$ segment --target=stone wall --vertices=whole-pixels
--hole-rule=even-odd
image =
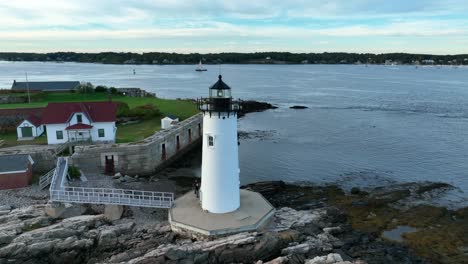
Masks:
[[[0,104],[17,103],[24,103],[28,101],[28,100],[27,96],[20,96],[4,95],[0,95]]]
[[[142,141],[132,143],[108,144],[81,146],[76,146],[74,150],[75,151],[71,158],[71,163],[76,166],[84,170],[96,170],[104,173],[106,157],[113,158],[115,171],[127,174],[149,175],[155,172],[161,167],[166,165],[195,145],[200,141],[202,130],[202,118],[201,114],[197,114],[175,125],[169,129],[159,131]],[[179,149],[177,146],[177,136],[179,139]],[[189,137],[189,132],[191,135],[191,140]],[[165,156],[164,154],[163,148],[165,148]]]

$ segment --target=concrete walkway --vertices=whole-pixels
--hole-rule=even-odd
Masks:
[[[74,203],[96,204],[117,205],[137,206],[159,208],[171,208],[174,197],[174,194],[166,192],[156,192],[135,190],[104,188],[82,187],[77,187],[69,186],[67,177],[68,171],[68,159],[63,157],[58,157],[56,169],[50,185],[50,199],[55,202]]]

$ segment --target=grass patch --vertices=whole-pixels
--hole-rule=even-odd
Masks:
[[[142,140],[147,137],[150,136],[160,129],[160,118],[154,118],[149,120],[145,120],[138,123],[125,125],[118,125],[117,130],[116,143],[125,143],[134,142]]]
[[[34,140],[22,141],[18,141],[16,132],[9,132],[7,133],[2,133],[0,136],[0,141],[4,139],[3,145],[0,146],[1,147],[9,147],[21,145],[46,145],[47,143],[47,138],[44,132],[40,137],[35,138]]]

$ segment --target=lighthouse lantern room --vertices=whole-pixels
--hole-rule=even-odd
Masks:
[[[240,205],[240,189],[238,151],[237,118],[237,113],[240,109],[240,105],[239,101],[233,101],[231,94],[231,89],[227,84],[223,82],[221,74],[218,81],[209,88],[209,97],[198,99],[198,106],[203,114],[203,136],[201,180],[200,197],[202,209],[212,213],[227,213],[232,212],[238,209]]]

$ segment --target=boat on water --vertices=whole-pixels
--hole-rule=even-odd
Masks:
[[[199,64],[198,64],[196,69],[194,70],[199,71],[207,71],[207,69],[203,67],[201,60],[200,60]]]

